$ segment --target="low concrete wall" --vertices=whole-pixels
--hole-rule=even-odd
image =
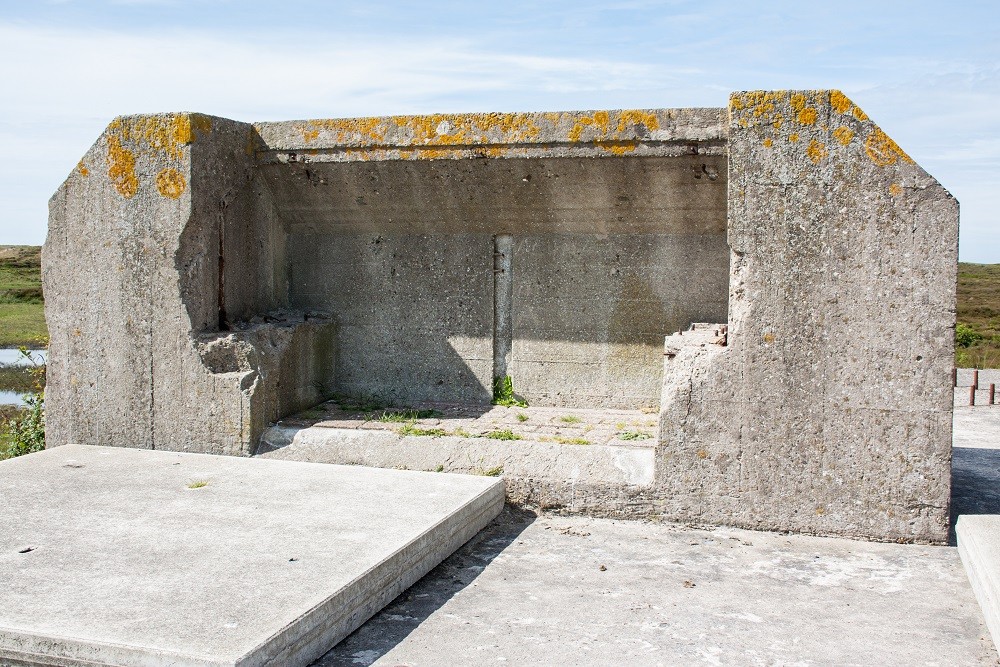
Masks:
[[[636,515],[891,540],[941,541],[946,538],[958,204],[852,102],[836,91],[734,93],[728,109],[446,115],[245,124],[193,114],[120,118],[112,124],[54,196],[43,261],[51,342],[48,444],[74,442],[250,454],[268,423],[337,392],[403,403],[432,400],[487,404],[495,377],[512,376],[516,393],[539,405],[633,408],[662,405],[654,482],[646,488],[594,490],[587,511]],[[665,367],[661,338],[694,322],[717,323],[718,327],[671,338]]]

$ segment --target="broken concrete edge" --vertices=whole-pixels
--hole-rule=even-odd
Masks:
[[[951,363],[949,327],[954,325],[953,279],[947,295],[941,288],[957,268],[957,203],[839,91],[755,91],[733,94],[720,146],[711,136],[692,148],[677,133],[653,140],[650,117],[624,112],[556,115],[537,136],[513,119],[509,129],[452,117],[426,116],[388,126],[313,121],[253,125],[193,114],[117,118],[54,197],[46,263],[74,255],[63,221],[108,218],[135,225],[139,236],[123,235],[120,259],[127,270],[118,288],[105,277],[106,289],[153,294],[149,301],[124,296],[106,311],[123,321],[110,327],[140,351],[112,403],[131,419],[96,417],[109,394],[86,389],[87,381],[115,364],[79,340],[88,314],[76,313],[47,270],[48,310],[54,323],[51,406],[54,442],[103,437],[103,441],[248,455],[268,422],[319,401],[327,359],[315,353],[329,344],[316,334],[250,377],[210,373],[191,340],[228,322],[288,308],[274,267],[281,241],[273,232],[276,215],[266,189],[256,190],[251,177],[268,147],[260,133],[272,133],[276,152],[333,148],[344,159],[433,159],[493,156],[461,147],[503,140],[520,141],[547,156],[570,156],[565,144],[588,147],[585,156],[628,157],[659,142],[673,151],[726,151],[729,157],[730,341],[722,353],[668,370],[684,390],[662,405],[662,435],[656,465],[657,485],[670,517],[721,524],[791,526],[804,532],[933,542],[945,539],[948,459],[944,449],[951,407],[938,399],[938,365]],[[863,363],[891,359],[904,368],[914,365],[868,338],[859,350],[831,321],[792,312],[794,324],[779,319],[785,304],[832,302],[831,317],[848,305],[842,319],[874,323],[885,314],[860,287],[876,289],[883,304],[902,275],[930,280],[926,304],[904,304],[904,320],[932,311],[927,321],[897,328],[896,347],[927,361],[908,387],[888,380],[865,387]],[[827,367],[817,385],[835,376],[839,415],[830,423],[802,418],[813,390],[789,374],[788,360],[831,359],[845,349],[862,365],[851,376]],[[918,246],[855,261],[827,231],[842,227],[847,240],[878,251],[908,225]],[[895,475],[879,490],[869,488],[857,509],[852,489],[831,486],[829,477],[855,485],[883,472]],[[230,294],[233,261],[260,268],[251,284]],[[817,276],[845,276],[853,291],[845,297],[835,286],[801,281],[806,266]],[[764,406],[733,380],[737,378],[773,394]],[[892,448],[900,448],[910,473],[899,477],[890,464]],[[706,406],[736,408],[737,419],[706,415]],[[426,150],[384,152],[380,141],[399,146],[434,146]],[[684,114],[684,109],[654,113],[656,125]],[[798,447],[811,428],[819,448]],[[858,459],[873,446],[877,459],[867,466]],[[791,425],[777,406],[797,408]],[[76,411],[85,415],[72,426],[61,418]],[[374,152],[352,156],[348,149],[367,146]],[[106,169],[108,180],[88,178]],[[811,373],[812,362],[794,372]],[[229,254],[234,245],[248,256]]]

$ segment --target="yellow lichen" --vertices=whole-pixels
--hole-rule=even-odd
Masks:
[[[889,194],[894,197],[899,196],[903,191],[902,187],[896,183],[892,183],[888,189]]]
[[[798,142],[800,137],[798,133],[790,133],[788,137],[789,141],[793,143]]]
[[[783,117],[780,113],[776,113],[772,125],[776,130],[780,128],[783,123]]]
[[[790,103],[793,109],[797,112],[801,112],[805,107],[806,103],[806,98],[804,94],[797,93],[790,96]]]
[[[859,107],[855,106],[852,112],[855,118],[860,121],[864,121],[868,120],[868,116]]]
[[[806,150],[807,155],[814,164],[818,164],[823,159],[828,156],[829,151],[824,144],[814,139],[810,143]]]
[[[875,127],[868,136],[865,143],[865,151],[873,163],[880,166],[888,166],[894,164],[899,160],[909,163],[913,163],[913,161],[897,144],[880,129]]]
[[[85,177],[89,175],[89,171],[84,164],[82,160],[77,164],[77,169],[80,174]]]
[[[177,170],[173,168],[167,168],[160,171],[156,177],[156,186],[158,191],[162,196],[174,199],[179,198],[186,188],[186,180],[182,174]]]
[[[762,337],[764,342],[769,344],[775,342],[775,337],[773,333],[767,332]]]
[[[797,112],[797,121],[803,125],[814,125],[818,118],[818,114],[816,109],[811,107],[806,107]]]
[[[764,147],[771,148],[773,145],[773,140],[770,138],[765,138],[762,143]]]
[[[849,144],[853,138],[854,134],[852,130],[844,126],[841,126],[834,130],[832,134],[840,144],[845,146]]]
[[[138,182],[135,171],[135,156],[131,151],[123,147],[119,138],[112,133],[108,138],[108,153],[107,157],[108,169],[108,175],[117,191],[125,198],[132,198],[138,192]]]
[[[852,105],[851,101],[841,92],[838,90],[833,90],[830,94],[830,103],[832,108],[838,113],[846,113]]]

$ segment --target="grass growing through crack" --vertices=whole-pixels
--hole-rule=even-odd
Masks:
[[[430,409],[426,409],[420,410],[407,408],[395,410],[394,409],[384,410],[377,420],[381,422],[390,423],[401,423],[424,419],[441,417],[442,413],[436,410]]]
[[[195,489],[202,488],[208,485],[208,481],[204,480],[196,480],[187,484],[187,489]]]
[[[503,377],[498,377],[494,379],[493,392],[493,404],[508,407],[529,407],[526,402],[516,397],[513,387],[511,377],[508,375]]]
[[[482,437],[491,439],[508,441],[521,440],[521,436],[515,433],[510,429],[504,429],[500,430],[496,430],[485,433]]]
[[[519,422],[525,422],[529,420],[529,416],[527,414],[523,413],[518,413],[516,417]]]
[[[635,431],[623,431],[617,434],[618,439],[629,441],[646,440],[651,438],[652,436],[646,433]]]
[[[592,443],[585,438],[577,437],[554,436],[553,440],[561,444],[584,445],[589,445]]]
[[[582,422],[581,418],[575,415],[565,415],[558,418],[561,422],[569,424],[573,424]]]
[[[417,426],[411,422],[405,424],[399,429],[398,434],[405,436],[418,436],[439,437],[449,435],[447,430],[440,428],[422,428]]]

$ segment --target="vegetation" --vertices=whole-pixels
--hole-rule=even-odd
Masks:
[[[508,375],[503,377],[498,377],[494,379],[493,395],[493,404],[508,407],[528,407],[527,403],[515,395],[513,388],[511,377]]]
[[[501,430],[496,430],[485,433],[482,437],[491,439],[508,441],[521,440],[521,436],[515,433],[510,429],[505,429]]]
[[[441,417],[442,413],[433,409],[424,409],[420,410],[405,408],[407,409],[389,410],[384,410],[377,421],[391,423],[401,423],[424,419]]]
[[[575,415],[560,416],[560,421],[568,424],[579,423],[583,420],[581,418]]]
[[[23,346],[19,352],[29,363],[27,371],[32,383],[31,390],[25,397],[26,408],[5,409],[2,423],[0,423],[0,460],[35,452],[44,449],[45,440],[44,427],[44,394],[45,368],[39,357]]]
[[[617,434],[618,439],[627,441],[644,440],[652,438],[649,434],[637,431],[623,431]]]
[[[45,347],[48,335],[44,317],[44,310],[41,281],[41,248],[36,246],[0,246],[0,347]]]
[[[1000,368],[1000,264],[981,264],[959,263],[957,293],[958,297],[957,314],[957,324],[955,334],[955,364],[959,367]]]
[[[400,435],[409,436],[424,436],[437,437],[446,436],[450,434],[444,429],[440,428],[420,428],[411,422],[406,424],[398,431]]]

